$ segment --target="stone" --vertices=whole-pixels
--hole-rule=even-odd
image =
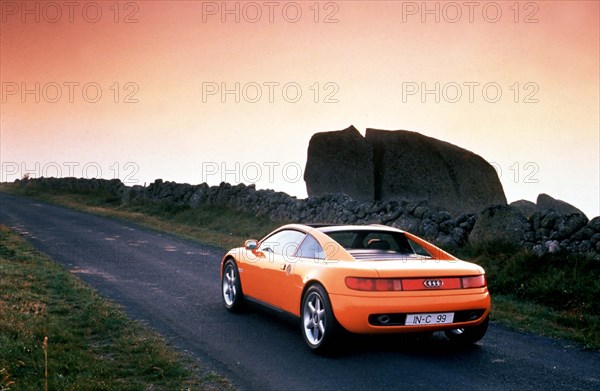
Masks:
[[[592,249],[592,247],[590,241],[586,240],[583,240],[579,245],[579,252],[586,253],[591,251]]]
[[[374,198],[374,181],[373,148],[355,127],[351,126],[345,130],[317,133],[312,136],[309,143],[307,161],[304,175],[308,196],[315,196],[327,193],[345,193],[356,200],[372,202]]]
[[[439,224],[439,228],[441,232],[443,232],[447,234],[451,234],[453,229],[455,228],[454,223],[452,220],[446,220]]]
[[[392,225],[393,227],[412,233],[419,236],[419,227],[420,221],[414,217],[401,215]]]
[[[421,236],[422,234],[425,239],[435,239],[438,235],[439,231],[438,224],[430,219],[426,219],[422,221],[420,228]]]
[[[556,199],[546,194],[543,193],[538,195],[536,203],[538,210],[542,211],[549,210],[553,210],[560,215],[579,214],[586,216],[583,212],[574,206],[564,201]]]
[[[539,229],[535,231],[535,235],[536,239],[542,240],[548,238],[550,234],[550,231],[547,229],[543,228],[539,228]]]
[[[504,192],[496,171],[489,163],[476,154],[452,144],[414,132],[402,130],[395,131],[367,129],[365,138],[373,148],[375,200],[390,200],[427,201],[429,207],[443,210],[455,215],[463,213],[478,213],[486,207],[497,204],[507,204]]]
[[[543,228],[551,229],[555,227],[555,224],[560,215],[554,211],[550,211],[541,219],[540,226]]]
[[[594,232],[599,233],[600,233],[600,216],[597,216],[590,221],[588,225]]]
[[[551,241],[546,241],[544,244],[545,248],[547,249],[549,253],[556,253],[561,251],[561,247],[558,241],[553,240]]]
[[[514,246],[518,246],[523,243],[528,224],[527,218],[519,209],[508,205],[497,205],[485,209],[480,215],[475,224],[469,236],[469,241],[473,246],[478,247],[491,243],[500,243]]]
[[[470,232],[472,230],[473,226],[472,222],[466,221],[459,224],[459,227],[465,230],[466,231]]]
[[[546,254],[547,251],[546,250],[543,245],[537,244],[533,246],[532,251],[536,256],[541,257]]]
[[[384,217],[383,220],[386,224],[395,220],[402,214],[402,210],[401,208],[397,208],[388,212]]]
[[[572,235],[572,239],[575,240],[585,240],[589,239],[594,235],[594,231],[589,227],[588,226],[584,226],[584,227]]]
[[[455,221],[455,225],[458,226],[459,226],[464,223],[469,221],[468,215],[464,214],[460,214],[456,219]]]
[[[452,216],[447,212],[443,211],[433,215],[433,220],[438,223],[441,223],[452,219]]]
[[[206,200],[207,198],[206,191],[203,189],[197,189],[192,195],[188,201],[189,205],[193,208],[197,208],[203,204]]]
[[[557,223],[557,229],[559,237],[566,238],[570,237],[576,232],[583,227],[588,223],[588,219],[585,215],[579,214],[574,214],[570,215],[561,217]]]
[[[543,216],[541,212],[537,211],[528,217],[528,219],[532,225],[532,227],[534,231],[538,231],[541,227],[541,223]]]
[[[526,217],[529,218],[536,212],[538,211],[537,205],[534,203],[530,201],[526,200],[519,200],[511,203],[509,204],[512,206],[517,208],[521,210]]]
[[[535,242],[536,238],[536,233],[533,231],[527,231],[524,238],[524,241],[529,242]]]
[[[430,212],[429,208],[428,208],[424,206],[419,206],[414,209],[413,214],[417,219],[423,219],[427,217],[427,213],[428,215]]]
[[[452,249],[457,247],[458,243],[454,240],[452,236],[442,233],[436,238],[435,242],[438,246],[444,249]]]
[[[453,229],[451,235],[450,235],[455,242],[460,246],[464,246],[467,242],[468,236],[467,232],[463,229],[458,227]]]
[[[122,192],[121,195],[121,201],[124,205],[128,205],[135,196],[135,192],[129,187],[125,187]]]

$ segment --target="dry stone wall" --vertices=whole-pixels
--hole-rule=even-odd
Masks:
[[[554,210],[536,211],[528,217],[518,207],[507,205],[490,206],[479,214],[454,214],[429,207],[425,201],[417,202],[395,200],[372,202],[358,201],[343,193],[327,194],[300,199],[275,190],[258,190],[252,185],[222,183],[217,186],[210,186],[205,183],[198,185],[157,180],[148,186],[126,186],[118,180],[63,178],[41,178],[15,181],[22,186],[34,186],[51,191],[65,191],[81,193],[104,192],[125,204],[136,202],[154,202],[193,208],[213,205],[230,207],[237,210],[285,222],[347,224],[385,224],[412,232],[447,248],[464,246],[468,243],[479,246],[492,242],[503,242],[516,246],[522,246],[541,256],[546,253],[575,253],[586,254],[600,261],[600,216],[589,220],[585,215],[578,213],[562,214]]]

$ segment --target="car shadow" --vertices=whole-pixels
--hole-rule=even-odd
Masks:
[[[482,353],[484,348],[481,344],[458,344],[447,339],[443,332],[427,333],[419,333],[367,335],[353,334],[342,329],[336,345],[332,350],[320,355],[325,358],[338,359],[354,357],[362,355],[383,354],[399,354],[410,357],[431,358],[442,361],[449,360],[454,360],[460,357],[464,358]],[[245,315],[255,319],[261,323],[286,334],[295,339],[299,345],[305,345],[299,326],[299,319],[289,315],[280,313],[256,304],[250,303],[244,310]],[[303,346],[307,354],[311,354],[310,348]]]
[[[329,357],[341,357],[362,354],[378,354],[385,353],[387,354],[398,353],[415,357],[437,358],[438,359],[453,358],[454,360],[457,356],[467,356],[481,352],[482,347],[477,344],[459,344],[449,341],[445,336],[443,332],[437,332],[432,335],[416,334],[409,333],[405,334],[369,335],[359,335],[347,333],[343,336],[339,348]]]

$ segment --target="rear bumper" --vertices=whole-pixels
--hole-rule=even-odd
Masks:
[[[488,316],[491,305],[488,289],[470,289],[451,291],[437,292],[433,294],[426,292],[413,293],[403,292],[394,296],[356,296],[329,294],[336,320],[347,330],[354,333],[368,334],[389,333],[402,333],[445,330],[478,325]],[[408,326],[403,325],[406,314],[432,313],[441,313],[455,312],[455,322],[450,324]],[[379,324],[376,320],[377,315],[389,315],[393,321],[385,325]]]

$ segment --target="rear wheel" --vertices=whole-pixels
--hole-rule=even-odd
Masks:
[[[453,342],[463,344],[471,344],[476,342],[482,339],[486,333],[488,327],[489,319],[489,315],[480,325],[469,327],[455,329],[444,331],[448,339]]]
[[[312,285],[305,293],[303,297],[302,304],[301,328],[304,339],[307,344],[314,352],[323,353],[331,351],[340,328],[334,316],[331,304],[326,291],[321,285]]]
[[[232,312],[239,312],[243,305],[243,294],[238,269],[235,263],[231,258],[225,264],[222,277],[222,296],[226,309]]]

